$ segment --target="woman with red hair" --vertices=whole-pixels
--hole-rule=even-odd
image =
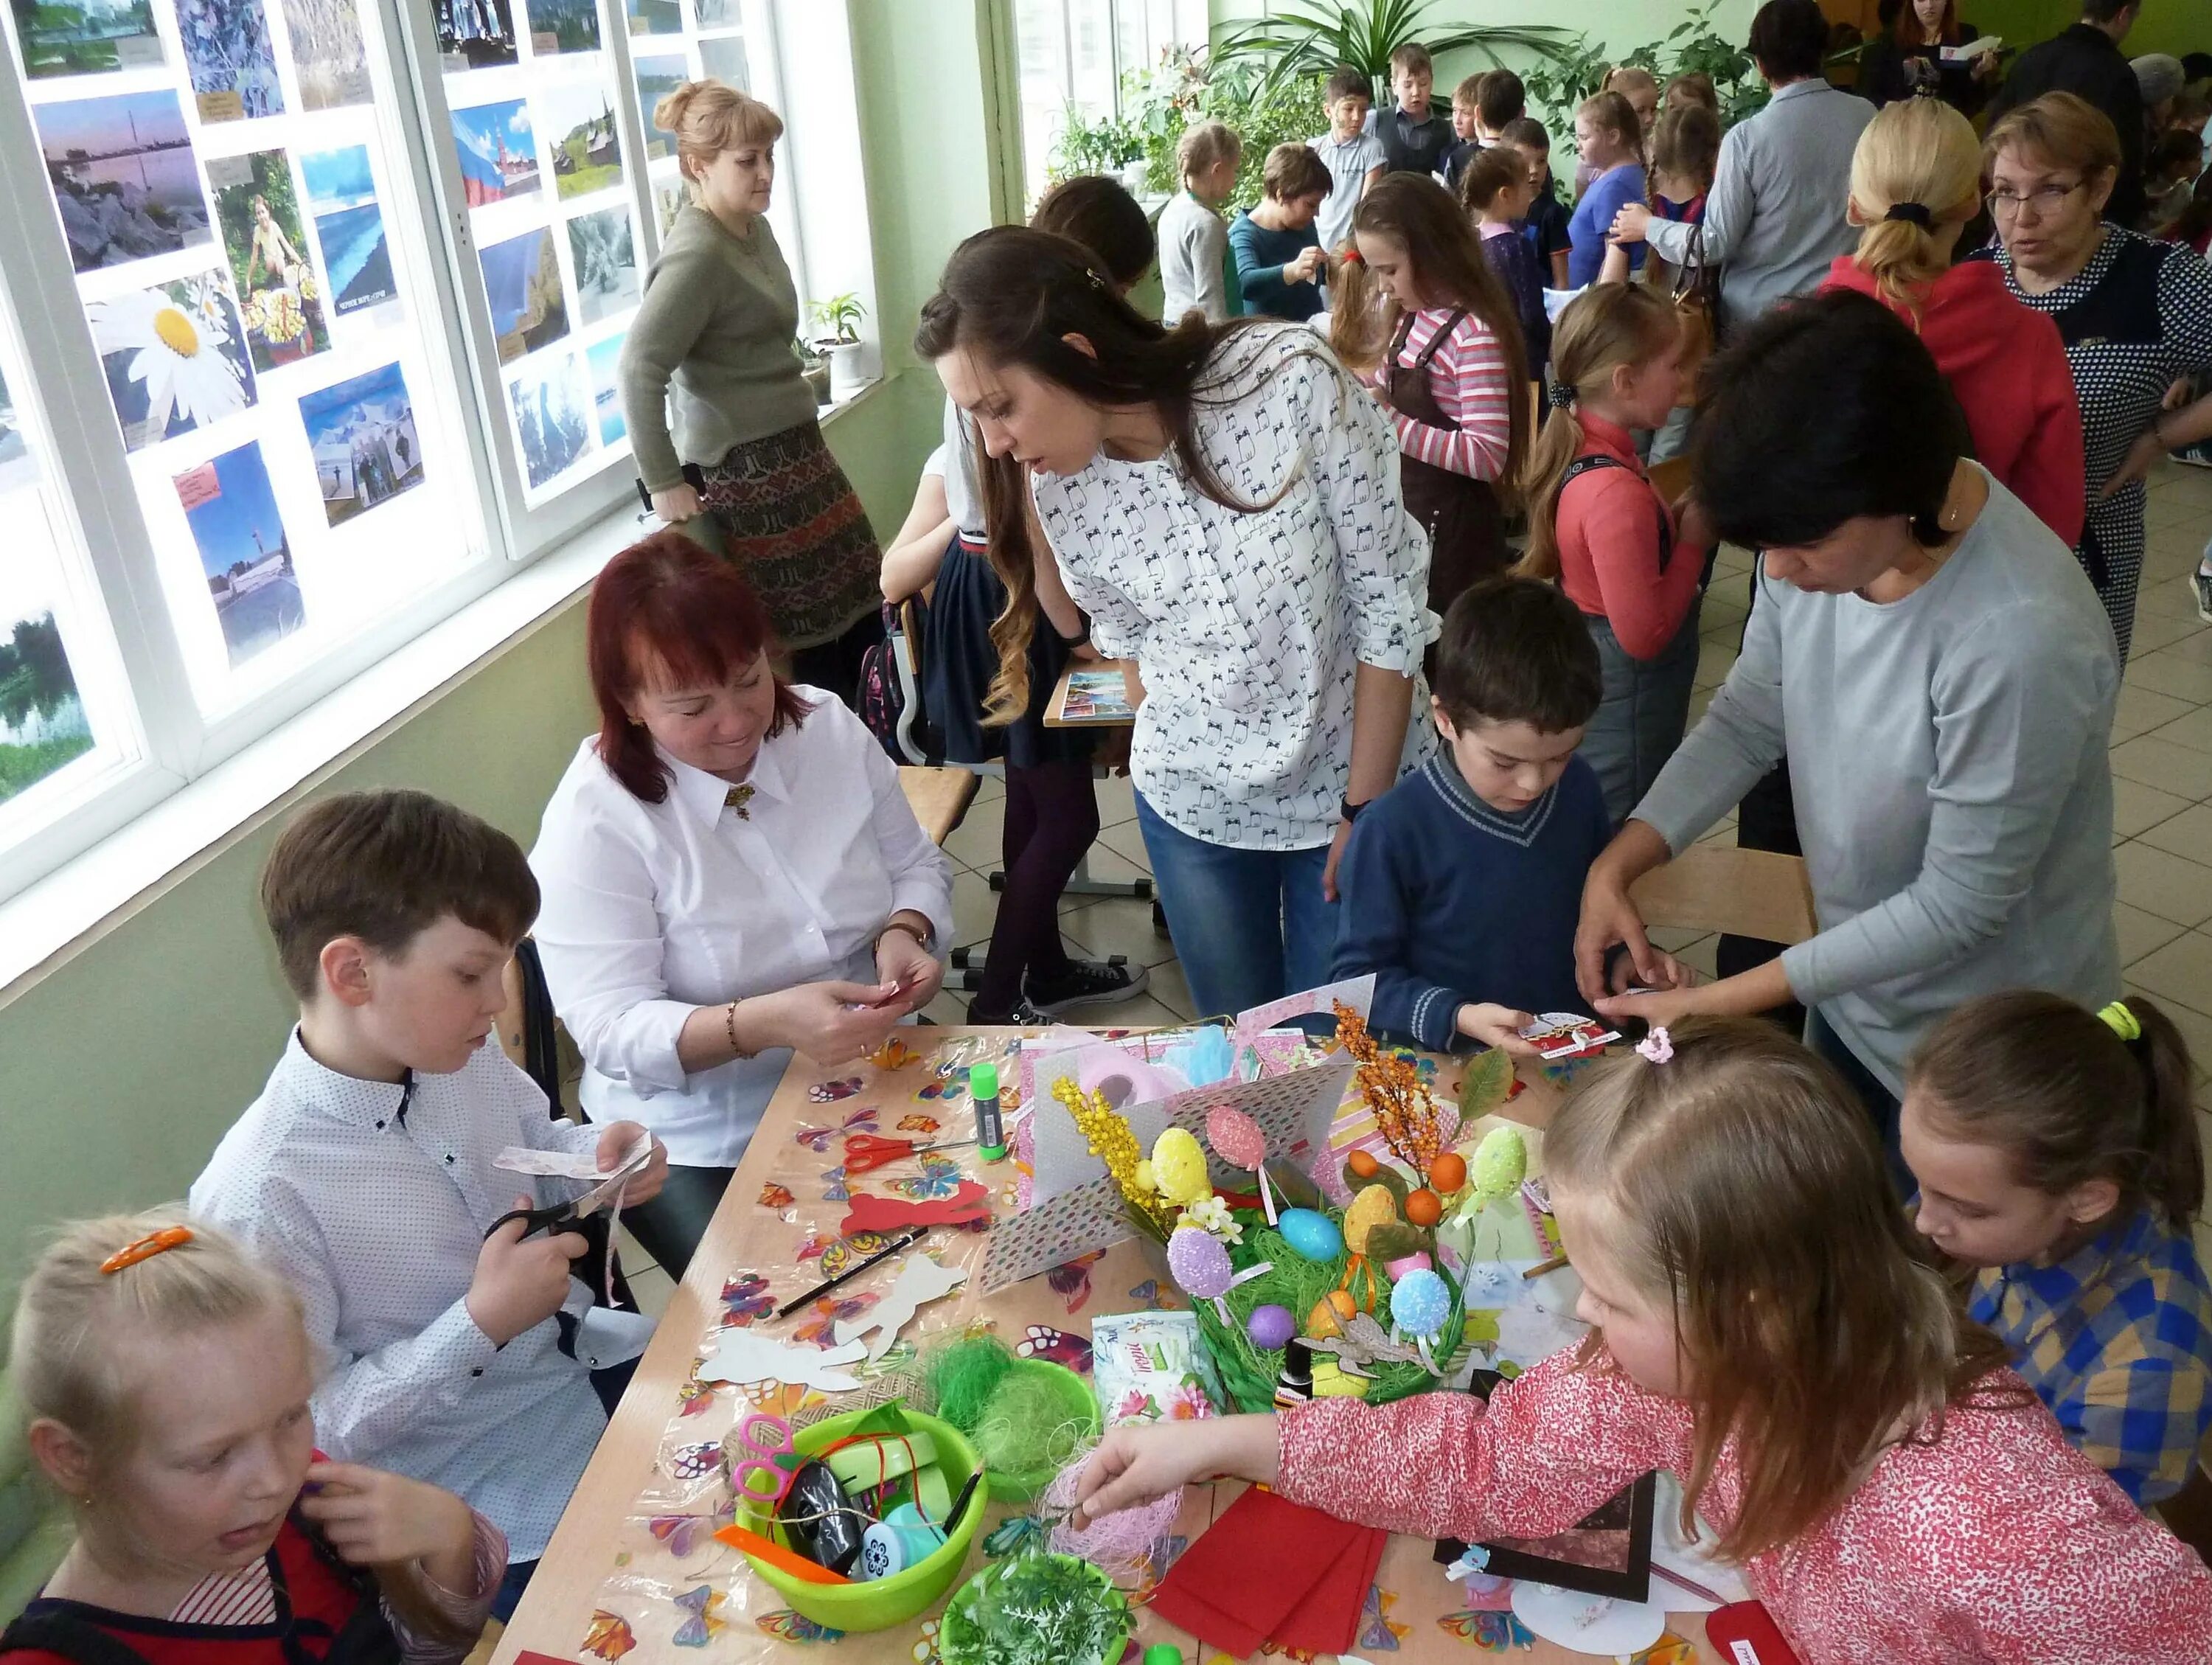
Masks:
[[[733,567],[667,530],[622,551],[596,580],[588,611],[586,657],[602,726],[582,744],[548,805],[531,861],[544,896],[535,934],[556,1010],[584,1054],[581,1104],[593,1121],[631,1118],[652,1128],[668,1148],[672,1172],[662,1195],[626,1216],[638,1240],[661,1267],[679,1278],[794,1049],[824,1065],[864,1057],[939,991],[943,969],[936,954],[951,927],[950,864],[915,822],[891,762],[857,718],[835,699],[776,676],[767,611]]]
[[[1893,0],[1881,9],[1895,15],[1888,32],[1868,43],[1861,53],[1856,91],[1879,107],[1919,94],[1936,95],[1972,119],[1985,106],[1999,78],[1999,58],[1994,49],[1967,56],[1960,51],[1980,37],[1978,28],[1958,20],[1956,0]]]

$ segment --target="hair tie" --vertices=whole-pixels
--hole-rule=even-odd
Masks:
[[[163,1228],[129,1243],[103,1261],[99,1268],[103,1276],[110,1276],[161,1254],[192,1242],[194,1234],[188,1227],[178,1225]]]
[[[1093,288],[1104,292],[1109,287],[1105,279],[1094,269],[1087,265],[1084,270],[1085,277]]]
[[[1911,222],[1925,230],[1933,228],[1934,217],[1931,212],[1925,205],[1917,203],[1907,202],[1891,204],[1884,216],[1885,221]]]
[[[1668,1031],[1664,1026],[1654,1026],[1635,1048],[1637,1053],[1647,1061],[1656,1065],[1670,1061],[1674,1055]]]
[[[2124,1042],[2132,1045],[2142,1040],[2143,1032],[2139,1019],[2124,1001],[2113,1001],[2104,1007],[2096,1014]]]
[[[1340,258],[1344,264],[1364,264],[1359,251],[1355,244],[1346,246],[1342,252]]]
[[[1563,410],[1570,410],[1576,404],[1578,396],[1577,390],[1571,385],[1554,382],[1547,385],[1547,401],[1552,408]]]

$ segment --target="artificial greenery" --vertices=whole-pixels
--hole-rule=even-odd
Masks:
[[[1289,0],[1274,15],[1228,29],[1220,37],[1212,54],[1218,68],[1248,60],[1258,64],[1271,83],[1328,74],[1340,68],[1356,69],[1369,76],[1380,97],[1389,83],[1391,52],[1407,42],[1419,42],[1435,57],[1473,48],[1498,64],[1501,49],[1548,57],[1570,49],[1572,43],[1564,30],[1543,26],[1476,26],[1456,28],[1430,27],[1424,24],[1434,0],[1364,0],[1331,5],[1315,0]]]

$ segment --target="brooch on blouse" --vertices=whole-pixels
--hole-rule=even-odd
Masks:
[[[735,811],[739,818],[750,820],[750,811],[746,807],[755,793],[755,787],[749,784],[730,787],[726,793],[725,806]]]

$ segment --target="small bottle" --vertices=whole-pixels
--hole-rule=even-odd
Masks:
[[[1285,1344],[1283,1365],[1272,1401],[1275,1409],[1285,1409],[1310,1401],[1315,1395],[1311,1351],[1304,1340],[1294,1338]]]
[[[969,1072],[969,1087],[975,1103],[979,1152],[985,1162],[993,1164],[1003,1160],[1007,1154],[1000,1113],[999,1072],[996,1062],[986,1061],[973,1064]]]

